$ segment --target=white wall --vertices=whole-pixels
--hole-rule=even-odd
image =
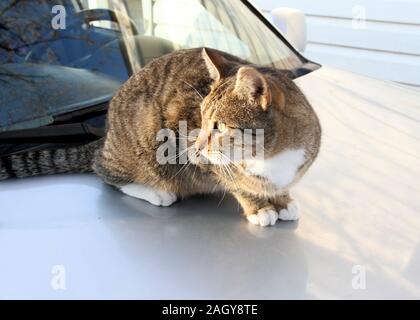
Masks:
[[[308,43],[305,54],[310,59],[322,63],[379,78],[391,80],[412,85],[420,86],[420,0],[341,0],[337,1],[325,0],[253,0],[253,2],[267,13],[273,8],[282,6],[300,9],[306,14],[308,29]]]

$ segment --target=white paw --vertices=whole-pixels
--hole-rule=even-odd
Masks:
[[[279,219],[282,220],[295,220],[299,219],[300,214],[300,210],[299,205],[297,201],[293,200],[287,205],[287,209],[284,209],[280,210],[279,215]]]
[[[155,189],[151,187],[144,185],[136,183],[131,183],[120,188],[121,191],[129,196],[148,201],[150,203],[157,206],[169,206],[177,200],[177,197],[175,193]]]
[[[150,201],[150,203],[151,203],[158,206],[169,206],[174,203],[177,199],[176,193],[164,191],[159,191],[159,189],[156,193],[155,200],[154,202]]]
[[[255,214],[248,215],[247,218],[249,222],[255,225],[266,226],[275,224],[278,218],[278,215],[276,211],[271,209],[261,209]]]

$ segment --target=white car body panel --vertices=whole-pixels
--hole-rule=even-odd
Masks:
[[[72,298],[229,299],[336,298],[340,299],[401,298],[420,298],[420,91],[326,67],[322,68],[296,80],[319,116],[323,130],[323,139],[319,158],[294,190],[294,196],[300,203],[302,213],[299,222],[279,222],[273,227],[264,228],[249,224],[238,212],[238,204],[229,196],[218,206],[221,195],[195,198],[179,202],[168,208],[155,207],[140,200],[130,198],[105,185],[94,175],[65,175],[0,182],[0,298]],[[65,290],[61,280],[65,270]]]

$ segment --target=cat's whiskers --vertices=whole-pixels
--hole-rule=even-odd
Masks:
[[[169,179],[173,179],[177,176],[182,172],[186,172],[185,171],[189,166],[191,163],[192,162],[188,161]]]
[[[196,159],[199,153],[199,152],[196,148],[192,156],[195,158],[193,159]],[[192,179],[194,182],[195,174],[198,166],[196,163],[195,166],[193,173]]]
[[[194,86],[187,82],[188,81],[183,80],[183,82],[193,89],[202,100],[204,100],[204,98],[200,93]]]
[[[233,173],[229,167],[225,164],[223,160],[224,158],[227,159],[229,165],[234,163],[225,155],[222,152],[218,151],[210,151],[209,154],[214,154],[218,156],[218,162],[217,167],[219,167],[223,173],[224,176],[232,182],[235,186],[237,189],[237,186],[235,182],[233,177]]]
[[[182,140],[192,141],[190,136],[181,134],[182,133],[177,132],[179,136],[174,138],[170,138],[175,140],[179,140],[177,141]]]
[[[234,174],[232,170],[229,166],[231,164],[235,166],[237,165],[233,163],[229,157],[222,153],[220,153],[221,156],[228,161],[228,164],[221,162],[223,167],[227,170],[226,171],[228,174],[231,181],[234,185],[236,189],[239,189],[237,185],[233,176],[234,176]]]
[[[178,135],[183,138],[187,139],[191,138],[189,136],[181,133],[177,130]]]
[[[229,176],[232,183],[235,187],[236,191],[238,188],[238,187],[233,177],[233,174],[230,168],[225,163],[224,165],[226,170]]]
[[[176,176],[182,172],[185,172],[190,165],[192,164],[190,160],[189,159],[189,155],[187,158],[187,162],[170,178],[172,179],[176,177]],[[178,156],[178,157],[184,154],[186,153],[184,152],[188,152],[195,146],[193,145],[189,146],[191,147],[186,148],[183,152],[176,156]],[[194,156],[196,155],[197,151],[194,151]]]
[[[225,186],[222,197],[219,202],[217,207],[221,206],[220,205],[223,201],[225,197],[227,191],[226,184]]]
[[[218,204],[218,208],[224,199],[228,188],[228,187],[226,183],[224,181],[223,183],[225,187],[224,186],[224,191],[221,199]],[[221,170],[222,169],[224,175],[224,171],[223,166],[220,166]]]
[[[182,152],[174,154],[176,155],[171,157],[168,159],[168,163],[169,162],[173,160],[178,160],[179,158],[180,157],[186,153],[187,152],[189,152],[190,148],[194,147],[192,146],[185,148]]]

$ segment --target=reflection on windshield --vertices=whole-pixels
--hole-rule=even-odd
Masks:
[[[0,131],[44,125],[50,123],[55,115],[72,111],[109,100],[121,84],[132,74],[153,59],[178,49],[207,46],[225,51],[258,64],[288,69],[295,68],[302,63],[241,1],[201,0],[42,0],[1,0],[0,5],[0,113]],[[54,28],[51,22],[57,12],[53,13],[52,8],[58,5],[65,9],[65,29]]]

